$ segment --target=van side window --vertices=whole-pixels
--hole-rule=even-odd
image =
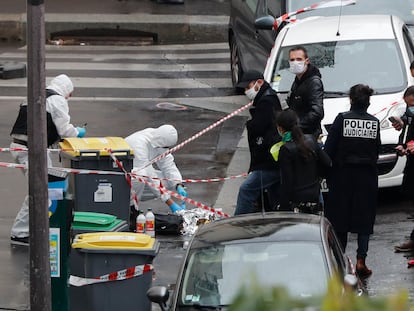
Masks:
[[[272,0],[274,1],[268,1],[268,13],[274,17],[278,17],[282,15],[283,13],[282,14],[281,2],[283,1],[276,1]]]
[[[410,31],[404,25],[403,29],[404,43],[406,47],[408,55],[409,55],[410,62],[414,60],[414,45]]]
[[[256,9],[258,4],[258,0],[246,0],[245,2],[248,8],[254,13],[256,12]]]

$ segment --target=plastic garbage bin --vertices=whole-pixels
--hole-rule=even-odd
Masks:
[[[129,227],[127,222],[116,217],[117,216],[101,213],[76,211],[74,213],[72,225],[72,236],[84,233],[111,232],[122,232],[129,231]],[[70,286],[69,288],[70,310],[74,311],[81,310],[83,303],[83,299],[78,299],[86,294],[80,287]],[[69,262],[69,269],[71,274],[76,275],[82,275],[83,271],[83,258],[80,253],[73,250],[70,255]]]
[[[107,149],[111,149],[116,158],[121,162],[124,169],[128,172],[132,171],[133,161],[133,151],[124,139],[120,137],[105,137],[75,138],[65,138],[60,144],[61,149],[60,158],[64,167],[79,169],[99,170],[104,172],[100,174],[70,174],[69,181],[68,193],[73,194],[75,205],[75,211],[86,211],[104,213],[114,215],[123,220],[129,222],[130,192],[130,187],[124,175],[119,175],[111,174],[110,171],[123,172],[112,159]],[[109,170],[108,174],[104,173]]]
[[[129,231],[128,223],[124,220],[117,218],[115,215],[111,215],[103,213],[89,212],[75,211],[72,224],[72,232],[73,236],[83,233],[102,232],[116,232]]]
[[[91,310],[109,311],[118,310],[130,310],[151,311],[151,304],[146,295],[147,290],[151,287],[153,274],[152,263],[159,250],[159,242],[147,235],[127,232],[101,232],[97,233],[88,233],[76,235],[73,242],[72,247],[80,256],[82,260],[82,273],[78,275],[71,274],[69,282],[71,286],[78,286],[80,297],[71,297],[70,305],[72,310],[72,301],[79,301],[76,311]]]
[[[68,259],[70,249],[70,229],[72,218],[72,211],[70,207],[70,201],[66,200],[67,179],[54,176],[49,173],[48,191],[49,205],[49,222],[50,256],[52,300],[52,310],[57,311],[65,311],[69,310],[69,293],[67,284],[69,276]]]

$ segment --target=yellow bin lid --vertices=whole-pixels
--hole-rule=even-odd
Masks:
[[[126,250],[124,249],[135,250],[145,250],[154,248],[155,239],[145,234],[140,233],[124,232],[95,232],[91,233],[85,233],[76,235],[72,244],[72,248],[102,249],[119,249]]]
[[[133,151],[127,142],[121,137],[84,137],[86,138],[68,137],[70,138],[65,138],[59,144],[62,151],[70,155],[75,157],[80,156],[82,151],[82,156],[86,156],[88,151],[90,151],[91,155],[96,155],[98,151],[100,156],[108,156],[109,154],[108,150],[111,149],[114,155],[124,155],[129,152],[130,155],[133,155]]]

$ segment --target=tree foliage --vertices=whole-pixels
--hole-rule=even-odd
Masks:
[[[301,299],[290,297],[286,289],[278,287],[274,288],[263,287],[255,283],[251,286],[242,288],[228,311],[327,311],[414,311],[414,306],[409,300],[408,291],[402,290],[394,294],[384,297],[368,297],[367,295],[359,296],[353,290],[345,289],[339,279],[335,278],[329,282],[326,294],[322,297],[317,297],[310,299]]]

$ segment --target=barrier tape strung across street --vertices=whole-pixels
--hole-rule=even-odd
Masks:
[[[167,155],[172,153],[180,149],[187,144],[192,141],[198,138],[207,132],[211,130],[230,118],[237,114],[238,114],[243,111],[250,107],[253,103],[254,102],[249,102],[249,103],[236,110],[204,129],[194,135],[181,143],[171,148],[162,154],[156,157],[143,166],[139,168],[135,169],[139,171],[149,166],[166,157]]]
[[[168,155],[180,149],[190,142],[196,139],[219,125],[230,118],[252,106],[253,102],[252,101],[229,114],[186,140],[153,159],[137,170],[141,170],[151,165],[164,158]],[[211,211],[221,216],[229,217],[229,215],[196,201],[188,198],[183,197],[176,193],[163,188],[171,195],[198,207]],[[67,173],[78,174],[108,174],[107,171],[101,171],[80,169],[52,168],[58,171],[63,171]],[[123,172],[124,173],[114,172],[109,172],[112,175],[124,175],[132,191],[131,174],[125,171],[120,161],[118,161],[111,151],[109,153],[112,159]],[[26,168],[25,165],[0,162],[0,167]],[[7,151],[27,151],[27,148],[0,148],[0,152]],[[136,194],[132,197],[136,208],[138,205],[138,199]],[[48,151],[64,151],[64,149],[48,149]],[[193,182],[196,180],[192,179],[190,180],[183,180],[183,182]],[[145,183],[148,183],[140,177],[138,180]],[[204,179],[205,182],[212,182],[212,180]],[[221,181],[225,179],[216,179],[216,181]],[[160,188],[160,192],[164,190]],[[245,174],[241,175],[245,177]]]
[[[276,19],[275,19],[273,27],[275,31],[277,30],[280,25],[284,22],[288,21],[289,18],[312,10],[316,10],[318,9],[334,7],[352,5],[356,3],[356,1],[354,0],[333,0],[329,1],[322,1],[300,9],[299,10],[286,13]]]
[[[124,167],[121,161],[118,160],[113,153],[112,149],[107,149],[108,152],[114,162],[116,163],[117,167],[121,169],[124,173],[125,178],[130,189],[131,195],[132,196],[135,209],[138,211],[139,200],[137,195],[135,191],[132,186],[132,182],[131,177]]]
[[[114,272],[101,276],[93,278],[84,278],[76,276],[70,275],[69,280],[69,284],[73,286],[77,286],[77,287],[99,283],[100,283],[125,280],[133,278],[144,274],[153,271],[153,265],[149,264],[143,264],[145,265],[140,265],[121,270]]]
[[[371,114],[374,116],[375,116],[380,113],[388,109],[389,109],[394,106],[400,103],[397,101],[396,101],[394,102],[389,105],[391,107],[386,106],[384,107],[380,110],[375,113]]]
[[[97,170],[81,169],[77,169],[61,167],[50,167],[47,169],[54,170],[74,174],[78,174],[107,175],[124,175],[124,172],[108,171]],[[243,173],[241,174],[232,176],[224,177],[219,177],[207,179],[183,179],[182,182],[187,183],[203,183],[218,182],[244,177],[248,175],[248,173]],[[0,167],[8,168],[12,168],[27,169],[27,166],[23,164],[12,163],[6,162],[0,162]],[[135,178],[140,177],[145,179],[162,180],[169,180],[176,181],[173,179],[151,177],[143,175],[139,175],[135,173],[127,173]]]
[[[81,169],[77,169],[58,167],[49,167],[48,169],[54,172],[61,172],[75,174],[107,175],[126,175],[122,172],[108,171],[104,171]],[[183,197],[177,193],[168,190],[164,188],[162,190],[177,198],[195,206],[202,209],[208,210],[218,215],[225,217],[229,217],[231,216],[220,211],[192,199]],[[223,181],[240,177],[247,176],[247,174],[240,174],[242,175],[233,176],[222,178],[218,178],[207,180],[192,180],[194,179],[182,180],[185,182],[212,182]],[[10,163],[4,162],[0,162],[0,167],[11,168],[27,169],[27,166],[23,164]],[[157,188],[158,186],[154,184],[149,182],[143,177],[133,173],[127,173],[132,177],[137,179],[138,181],[148,185],[153,188]],[[157,179],[155,178],[147,178],[150,179]]]

